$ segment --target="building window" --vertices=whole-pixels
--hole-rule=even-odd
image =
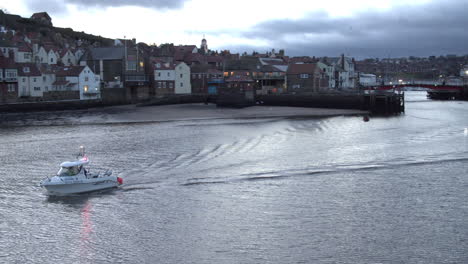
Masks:
[[[51,58],[50,61],[52,64],[54,62],[53,58]]]
[[[169,88],[172,89],[173,89],[173,83],[171,82],[169,82]]]
[[[15,86],[15,84],[9,84],[7,85],[8,91],[9,92],[15,92],[16,91]]]
[[[11,78],[16,79],[17,75],[17,72],[14,70],[6,70],[6,78]]]
[[[158,77],[162,76],[161,75],[161,72],[158,72]]]
[[[162,88],[166,88],[166,82],[163,82],[162,84]]]
[[[127,64],[127,70],[136,70],[137,66],[137,65],[136,61],[128,61]]]
[[[22,78],[22,81],[25,82],[26,82],[26,78]]]
[[[183,78],[183,74],[180,74],[180,78]]]
[[[43,82],[47,81],[46,80],[46,76],[43,76]]]
[[[170,76],[170,72],[167,72],[167,76],[169,77]]]
[[[23,72],[28,73],[30,72],[29,67],[23,67]]]
[[[183,83],[181,81],[180,86],[181,87],[183,87]]]
[[[299,89],[301,87],[300,84],[295,84],[291,86],[293,87],[291,88],[295,89]]]
[[[90,80],[89,79],[86,75],[85,80],[86,82]]]
[[[309,78],[309,74],[300,74],[300,78],[302,79],[306,79]]]
[[[37,80],[37,78],[33,78],[33,82],[36,82]]]
[[[161,82],[158,82],[157,85],[158,88],[161,88],[162,86]]]
[[[41,90],[40,87],[34,87],[35,92],[36,91],[40,91]]]
[[[84,85],[83,89],[85,93],[88,92],[89,87],[87,86],[89,85]]]

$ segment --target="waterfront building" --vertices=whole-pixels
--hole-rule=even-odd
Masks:
[[[155,61],[154,65],[154,82],[153,86],[154,94],[159,95],[175,94],[174,90],[175,84],[175,65],[174,63],[159,61]]]
[[[355,63],[354,59],[342,55],[339,57],[327,58],[327,62],[334,66],[336,72],[335,79],[335,86],[338,90],[345,89],[353,89],[356,87],[356,83],[357,75],[355,69]]]
[[[219,89],[224,83],[223,72],[219,70],[213,68],[209,65],[195,65],[191,67],[191,85],[193,94],[216,94]]]
[[[364,86],[373,86],[377,85],[377,79],[376,75],[373,74],[359,73],[359,84],[363,85]]]
[[[16,101],[19,95],[18,94],[17,71],[16,67],[13,60],[0,54],[0,103],[11,103]]]
[[[325,57],[325,59],[321,60],[322,61],[317,62],[317,66],[324,72],[328,79],[328,87],[331,91],[332,90],[336,89],[336,77],[339,77],[338,71],[336,71],[335,66],[328,62]]]
[[[251,73],[248,71],[234,71],[225,81],[225,87],[222,88],[221,94],[230,95],[240,95],[245,100],[254,102],[255,92],[255,82],[251,76]]]
[[[3,55],[4,57],[8,58],[12,58],[14,61],[17,56],[18,50],[18,48],[10,42],[5,40],[0,40],[0,51]]]
[[[191,88],[190,75],[190,67],[183,62],[177,63],[164,62],[160,61],[156,61],[154,65],[154,86],[155,94],[159,95],[164,94],[191,94],[192,90]]]
[[[35,63],[18,63],[17,66],[18,77],[19,97],[25,98],[34,97],[43,97],[44,89],[44,85],[42,75]]]
[[[287,72],[287,91],[290,93],[315,93],[329,89],[328,88],[328,79],[323,71],[317,65],[317,63],[308,63],[306,64],[293,64],[289,65]]]
[[[54,90],[59,91],[78,91],[79,97],[80,100],[101,99],[100,84],[100,80],[99,75],[95,74],[88,66],[69,66],[67,67],[61,67],[56,73],[56,80],[53,84]]]

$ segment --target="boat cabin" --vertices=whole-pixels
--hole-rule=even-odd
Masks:
[[[83,169],[83,165],[90,163],[86,160],[87,161],[81,160],[78,161],[68,162],[64,162],[59,166],[61,167],[57,174],[57,176],[62,177],[71,176],[75,176],[79,174],[80,174]]]

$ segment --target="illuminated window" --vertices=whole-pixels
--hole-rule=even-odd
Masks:
[[[229,76],[229,72],[224,72],[224,77],[228,77]]]
[[[84,88],[84,92],[88,92],[88,85],[85,85]]]
[[[144,62],[142,61],[141,60],[139,64],[142,69],[144,66]]]

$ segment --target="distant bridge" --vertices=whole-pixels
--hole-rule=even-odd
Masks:
[[[468,100],[468,86],[458,85],[434,84],[425,84],[412,83],[410,84],[400,84],[390,85],[370,86],[364,87],[363,90],[368,91],[378,91],[387,92],[391,91],[395,92],[399,92],[403,91],[403,88],[412,87],[419,88],[423,88],[427,89],[428,97],[432,99],[446,99],[444,100],[457,99]]]

